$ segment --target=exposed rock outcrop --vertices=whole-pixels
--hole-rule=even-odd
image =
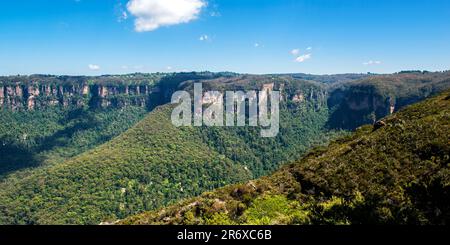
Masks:
[[[375,131],[381,128],[386,126],[387,125],[384,121],[380,120],[380,121],[375,122],[373,126],[373,131]]]
[[[292,99],[293,102],[295,102],[299,103],[304,102],[305,98],[303,94],[304,93],[299,92],[301,93],[299,93],[295,95],[294,96]]]
[[[0,105],[3,105],[4,101],[4,87],[0,86]]]
[[[40,91],[39,88],[35,88],[34,86],[28,86],[28,92],[27,107],[29,110],[33,110],[35,108],[36,104],[36,97],[40,95]]]
[[[12,84],[3,84],[0,81],[0,108],[4,108],[12,110],[33,110],[50,106],[60,106],[65,107],[74,106],[78,107],[88,105],[98,107],[103,107],[115,106],[120,107],[133,105],[136,106],[146,107],[149,102],[149,95],[156,91],[147,85],[138,85],[134,86],[130,85],[119,85],[115,86],[111,85],[101,85],[81,83],[62,84],[48,83],[41,84],[32,82]]]

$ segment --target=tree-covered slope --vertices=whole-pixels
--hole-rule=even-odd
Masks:
[[[39,167],[60,163],[69,158],[77,155],[108,141],[133,126],[155,107],[170,101],[170,96],[180,83],[193,79],[208,79],[218,77],[234,77],[228,73],[193,72],[185,73],[161,74],[163,73],[147,74],[107,75],[94,77],[80,76],[62,76],[40,75],[0,77],[0,179],[9,174],[17,174],[26,175],[32,168]]]
[[[382,121],[374,126],[362,126],[354,134],[335,141],[326,147],[316,149],[300,160],[283,168],[272,175],[243,184],[225,187],[156,211],[133,216],[118,223],[125,224],[362,224],[366,223],[387,224],[449,224],[450,218],[450,90],[436,97],[408,107]]]
[[[314,125],[310,123],[328,117],[327,127],[331,129],[340,129],[353,130],[360,125],[371,122],[407,105],[421,100],[450,86],[449,72],[428,73],[414,72],[389,75],[374,75],[368,76],[351,74],[327,76],[299,76],[302,74],[270,75],[257,76],[228,73],[190,73],[158,74],[132,74],[116,76],[85,77],[53,76],[41,75],[0,77],[0,147],[0,177],[18,170],[42,166],[48,163],[58,163],[107,141],[118,135],[143,118],[147,110],[169,102],[173,91],[190,88],[193,82],[202,81],[208,90],[238,90],[259,89],[265,84],[274,84],[276,89],[283,90],[284,104],[290,111],[283,114],[282,122],[289,122],[284,128],[284,134],[304,134],[299,145],[297,137],[289,137],[296,140],[282,144],[298,145],[297,149],[277,155],[293,155],[306,149],[311,145],[302,143],[311,136],[299,131],[303,124],[308,124],[307,128],[315,127],[314,134],[322,131],[323,124]],[[252,149],[261,153],[273,152],[262,148],[267,144],[256,143]],[[276,161],[269,157],[264,157],[267,166]],[[306,112],[294,108],[311,106]],[[298,80],[299,78],[322,81],[320,82]],[[211,139],[212,145],[217,145],[216,139]],[[234,157],[249,157],[236,153]],[[278,164],[273,164],[270,168],[274,170]],[[253,165],[257,166],[262,164],[256,161]],[[309,113],[314,109],[319,113]],[[316,103],[301,103],[304,101]],[[253,140],[255,136],[248,136]]]
[[[13,173],[19,170],[24,174],[32,167],[41,167],[61,162],[104,143],[130,128],[144,117],[148,113],[145,108],[133,106],[122,108],[112,108],[93,110],[86,108],[73,108],[51,107],[40,110],[28,111],[12,111],[0,109],[0,178],[9,173]]]
[[[248,127],[200,127],[174,128],[170,122],[171,105],[165,105],[158,108],[139,123],[118,137],[92,150],[94,146],[106,141],[127,128],[145,113],[145,109],[127,106],[118,108],[100,108],[96,110],[77,110],[68,113],[42,114],[43,110],[7,112],[4,116],[20,122],[6,124],[2,131],[22,147],[8,149],[17,151],[8,158],[0,159],[7,164],[16,161],[10,167],[18,166],[22,163],[32,165],[35,159],[51,163],[40,167],[8,174],[0,184],[0,224],[97,224],[103,221],[112,221],[145,211],[153,210],[185,198],[189,198],[215,188],[264,176],[272,173],[282,165],[298,159],[314,146],[326,144],[331,138],[347,133],[335,130],[329,124],[336,110],[327,105],[336,88],[330,89],[327,84],[300,80],[288,75],[265,75],[261,76],[214,73],[182,73],[162,77],[148,96],[147,101],[154,105],[168,103],[174,91],[182,89],[190,91],[194,82],[203,82],[204,90],[259,90],[263,87],[270,87],[281,92],[283,98],[280,107],[280,132],[275,138],[260,138],[260,128]],[[435,90],[440,91],[450,83],[443,78],[447,73],[433,74],[412,74],[409,84],[423,88],[421,79],[427,76],[435,77],[430,84],[443,84]],[[114,88],[120,80],[114,80],[114,84],[108,85],[108,77],[101,77],[101,86],[106,86],[109,91],[122,91]],[[369,109],[357,117],[356,123],[350,129],[360,125]],[[365,84],[367,79],[351,83],[344,91],[350,91],[355,88],[354,84]],[[356,111],[348,109],[344,115],[351,116]],[[114,101],[114,93],[111,98],[107,96],[101,101]],[[420,90],[420,99],[430,95]],[[346,102],[340,96],[333,101]],[[385,90],[379,89],[375,94],[383,94]],[[364,101],[365,93],[359,93]],[[12,140],[4,146],[11,146]],[[385,110],[383,116],[390,113]]]
[[[314,94],[301,102],[292,102],[290,96],[281,105],[281,124],[280,133],[277,137],[264,139],[260,137],[260,129],[251,127],[221,128],[175,127],[170,123],[171,105],[166,105],[158,108],[134,127],[118,137],[107,143],[61,164],[34,170],[26,177],[12,175],[0,184],[0,222],[10,224],[50,224],[58,223],[71,224],[96,224],[106,220],[114,220],[144,211],[154,209],[183,198],[191,197],[215,188],[269,174],[284,163],[297,158],[312,146],[325,143],[337,133],[324,128],[328,117],[328,110],[323,98],[319,100]],[[307,93],[325,91],[320,86],[307,82],[293,82],[291,86],[294,92],[301,88]],[[256,88],[265,83],[264,79],[255,82]]]
[[[8,179],[3,184],[0,193],[1,206],[0,215],[1,223],[55,224],[68,223],[96,223],[103,219],[122,217],[138,210],[145,210],[177,198],[185,197],[190,194],[198,194],[202,191],[244,179],[249,173],[241,166],[235,165],[232,161],[214,151],[203,143],[193,128],[176,128],[172,125],[168,116],[170,107],[157,108],[143,121],[129,131],[106,144],[64,163],[49,168],[39,169],[23,179]]]

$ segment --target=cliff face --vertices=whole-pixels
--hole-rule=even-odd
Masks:
[[[371,86],[367,86],[361,89],[356,87],[348,90],[339,89],[332,91],[328,99],[328,105],[331,111],[329,127],[334,128],[352,130],[359,126],[366,124],[372,124],[384,117],[393,113],[397,109],[396,98],[391,96],[382,94]]]
[[[0,83],[0,108],[15,110],[31,110],[53,106],[59,106],[66,107],[75,106],[77,107],[87,105],[95,107],[105,108],[110,106],[121,107],[131,105],[145,107],[149,104],[149,95],[157,91],[152,85],[111,85],[89,84],[83,82],[71,84],[37,83],[32,82],[27,84],[21,83],[4,85]]]

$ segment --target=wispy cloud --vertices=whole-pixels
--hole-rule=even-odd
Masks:
[[[161,27],[174,25],[183,23],[187,23],[198,18],[198,16],[203,8],[207,5],[206,0],[134,0],[130,0],[127,5],[128,12],[136,18],[135,23],[135,31],[140,32],[153,31]]]
[[[128,19],[128,14],[125,9],[121,2],[118,2],[115,6],[115,15],[117,16],[117,20],[119,23],[124,21]]]
[[[200,41],[208,41],[209,40],[209,36],[205,34],[203,36],[202,34],[199,38]]]
[[[88,68],[93,71],[97,71],[101,69],[99,65],[91,64],[90,65],[89,63]]]
[[[295,61],[296,62],[302,63],[303,62],[311,58],[312,56],[312,54],[304,54],[306,55],[301,55],[296,58]]]
[[[122,22],[128,19],[128,15],[126,11],[121,11],[121,12],[118,16],[118,22]]]
[[[299,55],[300,51],[300,49],[293,49],[292,51],[291,49],[291,54],[295,56]]]
[[[366,62],[365,62],[362,64],[368,66],[373,65],[379,65],[383,63],[380,61],[375,61],[371,60]]]
[[[292,55],[296,57],[294,61],[300,63],[304,62],[312,57],[312,54],[310,53],[302,54],[301,56],[301,52],[300,49],[296,48],[297,49],[292,49],[290,52]],[[311,46],[306,49],[308,51],[312,50]]]
[[[216,11],[212,11],[211,13],[210,11],[210,16],[213,17],[221,17],[221,13]]]
[[[209,15],[212,17],[221,17],[221,13],[220,13],[218,4],[216,4],[209,2],[211,3],[207,3],[208,5],[209,11]]]

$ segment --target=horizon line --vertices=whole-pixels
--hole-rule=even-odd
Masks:
[[[43,73],[23,74],[10,74],[8,75],[0,74],[0,77],[22,77],[41,76],[64,77],[91,77],[114,76],[121,76],[141,74],[147,75],[156,74],[161,74],[165,75],[176,74],[202,73],[212,73],[216,74],[223,73],[229,73],[239,75],[248,75],[263,76],[278,75],[276,76],[285,75],[294,75],[298,74],[318,76],[346,75],[390,75],[402,73],[441,73],[450,72],[450,70],[436,70],[432,71],[428,70],[399,70],[401,71],[386,73],[365,72],[331,73],[316,74],[312,73],[293,72],[267,73],[244,73],[229,71],[185,71],[163,72],[145,72],[119,73],[114,74],[108,73],[95,75],[79,74],[71,74],[73,75],[65,74],[47,74]]]

